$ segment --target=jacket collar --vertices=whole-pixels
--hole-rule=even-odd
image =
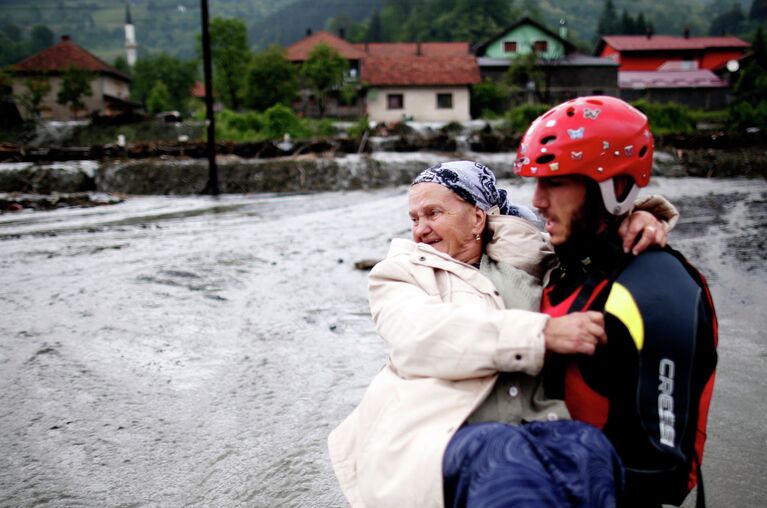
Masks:
[[[407,256],[409,261],[415,265],[427,266],[453,273],[478,290],[484,293],[499,295],[493,283],[474,266],[457,260],[445,253],[439,251],[427,244],[414,242],[408,239],[398,238],[392,240],[387,258],[403,255]]]

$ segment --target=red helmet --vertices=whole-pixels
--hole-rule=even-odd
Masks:
[[[549,110],[534,121],[528,129],[521,142],[515,163],[515,171],[519,176],[542,177],[576,174],[586,176],[600,183],[606,207],[611,213],[620,214],[625,213],[633,200],[639,187],[645,187],[649,182],[652,168],[653,140],[646,116],[626,102],[610,96],[592,96],[573,99]],[[634,192],[621,203],[616,201],[611,178],[620,175],[628,175],[635,181]]]

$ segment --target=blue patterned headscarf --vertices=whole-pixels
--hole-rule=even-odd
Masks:
[[[449,161],[429,168],[421,172],[415,179],[412,185],[423,183],[437,183],[446,187],[452,191],[465,201],[485,211],[497,205],[501,214],[517,216],[533,221],[538,220],[534,213],[526,207],[510,203],[505,190],[497,188],[495,175],[489,168],[480,163],[472,161]]]

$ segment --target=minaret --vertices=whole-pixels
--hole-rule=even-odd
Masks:
[[[127,62],[132,68],[135,64],[136,60],[136,50],[135,31],[130,12],[129,2],[126,3],[125,39],[125,44],[126,50]]]

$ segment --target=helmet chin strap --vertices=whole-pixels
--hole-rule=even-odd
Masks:
[[[639,187],[632,182],[630,190],[622,202],[618,202],[615,192],[615,187],[612,178],[601,182],[598,182],[604,204],[606,209],[610,214],[618,216],[626,214],[631,209],[639,191]]]

